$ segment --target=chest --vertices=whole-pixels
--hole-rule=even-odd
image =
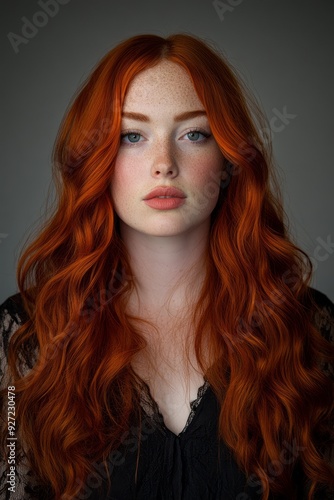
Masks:
[[[148,325],[143,328],[141,324],[136,325],[140,330],[146,342],[146,346],[143,350],[136,354],[131,363],[134,371],[149,387],[151,397],[157,405],[160,413],[163,417],[165,426],[175,434],[179,434],[184,429],[191,411],[191,403],[197,399],[199,389],[204,383],[204,377],[197,360],[194,347],[194,329],[189,320],[172,318],[170,314],[160,311],[159,315],[153,314],[144,316],[151,322],[152,328]]]
[[[204,383],[204,378],[202,373],[197,364],[194,353],[189,361],[182,350],[173,344],[162,350],[153,349],[151,345],[146,351],[137,355],[133,361],[132,366],[135,372],[149,387],[151,397],[157,405],[160,413],[163,417],[165,426],[177,435],[184,429],[191,411],[190,403],[197,399],[199,389]]]

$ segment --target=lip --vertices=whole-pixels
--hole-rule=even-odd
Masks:
[[[162,186],[155,188],[151,191],[145,196],[144,201],[147,205],[154,209],[159,210],[170,210],[175,209],[183,205],[185,202],[186,195],[183,191],[177,188],[168,186]]]
[[[168,186],[166,187],[161,186],[161,187],[154,188],[154,189],[147,194],[144,198],[144,200],[149,200],[154,198],[158,198],[162,196],[167,196],[171,198],[182,198],[180,199],[186,198],[186,197],[185,193],[181,190],[177,188]]]

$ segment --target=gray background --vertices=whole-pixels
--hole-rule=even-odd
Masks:
[[[269,120],[286,107],[287,114],[297,115],[272,135],[275,157],[281,174],[286,211],[289,216],[293,238],[311,257],[315,267],[313,285],[334,300],[334,248],[330,245],[333,237],[333,180],[333,93],[334,3],[330,0],[311,1],[299,0],[222,0],[220,17],[212,0],[170,0],[162,2],[149,0],[66,0],[53,17],[36,15],[47,0],[1,0],[1,45],[3,68],[1,79],[2,127],[0,250],[0,301],[16,291],[15,270],[18,254],[26,238],[40,224],[51,179],[50,155],[60,121],[71,98],[97,61],[120,40],[135,34],[149,32],[165,36],[174,32],[187,32],[209,39],[225,54],[260,101]],[[8,38],[9,32],[22,36],[24,17],[41,25],[26,44],[19,43],[16,54]]]

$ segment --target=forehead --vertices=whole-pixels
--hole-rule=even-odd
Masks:
[[[162,60],[156,65],[141,72],[134,78],[130,84],[125,97],[124,106],[124,110],[130,109],[133,105],[152,106],[152,105],[159,106],[167,105],[180,106],[189,108],[203,109],[203,106],[196,92],[191,79],[186,70],[176,63],[166,60]]]

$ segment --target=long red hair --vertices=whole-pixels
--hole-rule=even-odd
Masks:
[[[255,474],[261,481],[266,500],[270,491],[288,495],[293,491],[292,474],[295,463],[284,465],[277,475],[270,473],[274,464],[281,463],[282,443],[299,443],[298,463],[310,482],[309,499],[321,483],[334,486],[333,469],[319,451],[319,443],[328,438],[328,423],[333,417],[330,379],[321,371],[320,364],[332,354],[328,345],[313,325],[308,288],[311,271],[310,260],[287,238],[280,200],[272,194],[271,155],[269,144],[263,139],[256,109],[245,97],[246,93],[231,68],[215,50],[195,37],[178,34],[164,38],[153,35],[140,35],[125,41],[109,52],[96,67],[71,105],[61,126],[54,151],[54,165],[58,177],[59,201],[56,210],[36,240],[26,249],[19,262],[18,282],[29,319],[15,334],[10,345],[9,363],[17,394],[17,411],[20,434],[30,462],[41,483],[50,484],[56,499],[63,495],[76,496],[96,460],[106,460],[110,452],[119,445],[131,415],[139,409],[137,380],[130,366],[133,356],[146,346],[144,340],[132,325],[124,311],[125,300],[134,285],[126,251],[120,239],[110,191],[110,184],[120,139],[122,105],[129,84],[138,73],[165,58],[182,66],[188,73],[207,112],[212,132],[226,160],[228,178],[222,186],[220,199],[213,214],[207,259],[207,275],[194,316],[196,327],[195,347],[198,360],[221,405],[220,433],[247,475]],[[34,367],[23,378],[17,366],[18,355],[22,357],[29,342],[34,345],[38,354]],[[208,364],[204,345],[209,347],[214,363]]]

